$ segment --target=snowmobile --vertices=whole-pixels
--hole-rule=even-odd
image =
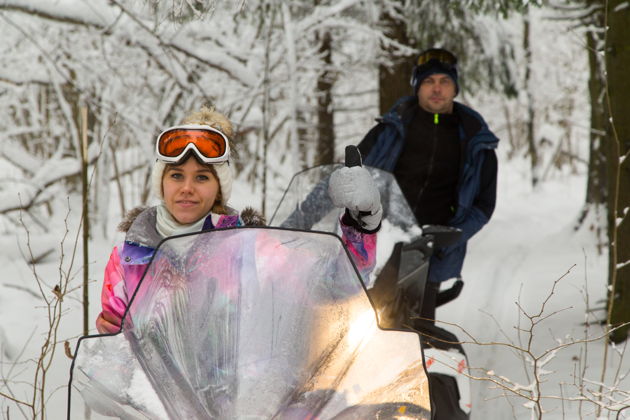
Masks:
[[[67,419],[84,418],[86,410],[91,410],[91,418],[152,419],[268,419],[290,420],[403,419],[429,420],[437,417],[431,411],[437,404],[434,388],[444,381],[465,417],[439,417],[444,418],[468,418],[470,395],[454,372],[465,367],[465,355],[444,342],[438,329],[424,338],[410,323],[415,312],[411,303],[421,299],[423,275],[426,282],[426,267],[434,242],[453,233],[419,228],[391,174],[369,169],[379,184],[384,208],[383,230],[390,241],[379,239],[389,256],[369,279],[362,278],[336,231],[340,214],[324,196],[317,210],[305,196],[320,197],[328,177],[339,165],[326,165],[295,175],[268,227],[229,228],[170,237],[161,242],[131,299],[119,333],[82,337],[77,344],[69,381]]]

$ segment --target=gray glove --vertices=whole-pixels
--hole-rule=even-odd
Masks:
[[[337,170],[332,173],[329,181],[328,193],[333,203],[336,207],[343,207],[347,208],[352,218],[364,229],[370,231],[374,230],[378,227],[382,217],[382,208],[380,198],[380,194],[376,185],[369,172],[364,168],[360,166],[344,167]]]

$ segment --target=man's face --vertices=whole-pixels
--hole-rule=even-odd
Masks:
[[[420,84],[417,94],[420,106],[426,111],[432,113],[452,113],[453,107],[453,102],[456,95],[456,86],[453,80],[446,74],[437,73],[426,77]]]

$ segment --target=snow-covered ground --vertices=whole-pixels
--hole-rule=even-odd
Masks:
[[[600,340],[586,344],[574,344],[542,358],[543,353],[560,344],[600,336],[601,326],[591,324],[606,316],[604,310],[597,310],[586,316],[587,303],[591,310],[603,307],[607,277],[607,253],[601,254],[598,250],[593,218],[589,219],[576,231],[574,227],[582,209],[585,186],[583,176],[568,176],[549,181],[535,189],[523,182],[517,164],[504,164],[500,170],[498,201],[493,220],[471,241],[463,275],[466,283],[462,293],[457,300],[438,309],[437,318],[457,324],[467,332],[451,327],[463,341],[479,341],[485,345],[471,344],[465,346],[475,376],[484,376],[491,370],[495,378],[507,378],[506,388],[530,390],[534,387],[533,366],[523,352],[501,345],[486,345],[492,343],[512,344],[523,349],[530,348],[533,355],[548,363],[542,367],[540,379],[545,419],[595,418],[594,405],[562,402],[557,399],[576,395],[576,386],[585,385],[595,392],[602,375],[604,350],[604,341]],[[528,418],[523,399],[514,397],[512,393],[488,382],[473,381],[474,419],[498,418]],[[606,368],[608,386],[612,385],[619,365],[619,356],[609,352]],[[627,375],[630,365],[626,356],[620,375]],[[622,390],[630,389],[628,377],[617,387]],[[588,319],[592,326],[586,332],[584,324]],[[532,321],[536,323],[529,343]],[[501,395],[510,395],[509,401]]]

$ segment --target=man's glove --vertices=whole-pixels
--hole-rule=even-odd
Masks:
[[[380,194],[376,185],[369,172],[364,168],[360,166],[354,166],[352,167],[343,167],[333,172],[330,178],[328,191],[333,203],[336,207],[343,207],[347,208],[350,215],[358,224],[363,229],[369,231],[373,231],[378,228],[382,217],[382,208],[380,200]]]

